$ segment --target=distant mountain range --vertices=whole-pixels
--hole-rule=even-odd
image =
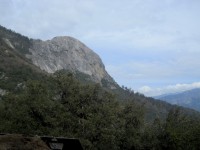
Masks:
[[[154,97],[154,98],[158,99],[163,100],[172,104],[175,104],[181,106],[190,108],[200,111],[200,88],[196,88],[198,89],[194,89],[186,91],[179,93],[171,94],[167,94]]]

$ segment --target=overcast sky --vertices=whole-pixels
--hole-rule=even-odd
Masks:
[[[97,53],[102,59],[109,73],[120,85],[124,85],[142,93],[148,96],[152,96],[167,93],[178,92],[189,89],[200,87],[200,24],[200,0],[0,0],[0,24],[4,26],[29,37],[44,40],[51,39],[56,36],[64,36],[62,35],[72,36],[80,40]]]

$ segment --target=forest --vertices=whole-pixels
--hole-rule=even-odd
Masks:
[[[169,112],[165,119],[157,117],[151,121],[147,121],[145,118],[145,107],[136,103],[136,100],[132,99],[126,99],[119,101],[116,95],[112,92],[103,88],[98,84],[91,83],[89,84],[83,83],[77,80],[74,75],[69,73],[58,72],[41,80],[28,80],[17,93],[11,92],[0,99],[0,116],[1,120],[0,125],[0,133],[16,133],[30,135],[40,135],[60,136],[79,139],[84,149],[89,150],[103,150],[108,149],[117,150],[122,149],[126,150],[143,149],[168,149],[172,150],[182,149],[195,150],[200,148],[200,122],[199,118],[191,116],[182,112],[182,109],[178,107],[174,107]],[[128,89],[123,92],[129,92]]]
[[[5,95],[0,95],[0,133],[23,134],[33,136],[55,136],[79,139],[82,145],[85,150],[136,150],[140,149],[157,150],[163,149],[176,150],[198,150],[200,146],[200,114],[195,111],[181,107],[175,106],[143,95],[123,86],[112,90],[108,88],[109,83],[104,79],[101,84],[92,82],[88,76],[79,72],[76,73],[62,70],[53,74],[48,74],[32,64],[25,56],[31,43],[30,39],[5,28],[0,25],[0,89],[6,90]],[[17,49],[14,50],[5,43],[5,38],[9,39]]]

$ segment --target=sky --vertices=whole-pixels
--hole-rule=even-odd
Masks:
[[[0,25],[15,31],[31,38],[46,40],[51,39],[56,36],[71,36],[80,40],[100,56],[104,63],[107,71],[119,85],[128,87],[135,91],[145,94],[147,96],[154,96],[169,93],[179,92],[200,87],[200,33],[200,0],[0,0]]]

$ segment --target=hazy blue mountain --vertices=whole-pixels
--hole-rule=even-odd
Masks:
[[[174,104],[190,108],[200,111],[200,88],[196,88],[198,89],[194,89],[186,91],[180,93],[163,95],[155,97],[156,98],[162,100],[163,100],[172,104]]]

